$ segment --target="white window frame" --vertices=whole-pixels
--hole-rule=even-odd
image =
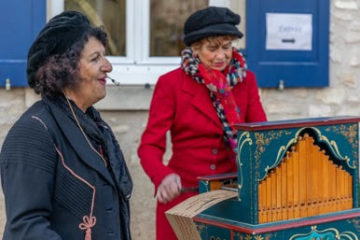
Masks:
[[[126,0],[126,56],[108,56],[109,61],[113,64],[113,71],[108,75],[117,80],[122,84],[128,85],[149,84],[155,84],[159,76],[180,66],[180,57],[150,57],[150,0]],[[64,10],[64,0],[47,0],[47,13],[48,19],[60,13]],[[209,0],[209,6],[224,6],[229,7],[231,0]],[[108,84],[112,84],[110,81]]]

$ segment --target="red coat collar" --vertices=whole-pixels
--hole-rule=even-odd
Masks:
[[[197,110],[209,118],[216,126],[222,128],[221,123],[217,115],[214,107],[210,98],[209,91],[206,87],[205,85],[201,84],[198,83],[189,76],[184,74],[184,82],[182,90],[188,94],[192,95],[193,97],[191,103]]]

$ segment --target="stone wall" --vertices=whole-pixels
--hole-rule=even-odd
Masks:
[[[342,115],[360,115],[360,34],[360,0],[331,0],[330,52],[330,86],[325,88],[306,88],[286,89],[282,91],[275,89],[261,89],[261,94],[264,106],[270,120]],[[142,170],[136,152],[140,137],[147,120],[147,113],[146,108],[149,103],[152,89],[144,91],[143,87],[135,87],[130,90],[121,87],[117,90],[113,90],[110,99],[114,99],[114,96],[119,96],[116,105],[123,109],[119,111],[109,110],[102,110],[102,116],[111,125],[121,145],[134,180],[134,192],[131,203],[132,209],[132,227],[133,239],[154,239],[154,214],[155,202],[153,198],[153,187],[149,180]],[[0,146],[9,128],[20,115],[34,99],[27,89],[15,89],[8,92],[0,88]],[[0,236],[1,236],[5,218],[4,213],[3,197],[0,193]],[[120,107],[126,99],[133,102],[132,106]],[[100,104],[98,108],[107,109]],[[134,96],[134,91],[139,93]]]
[[[262,89],[262,97],[269,119],[281,119],[311,117],[341,115],[360,115],[360,87],[359,87],[360,73],[360,1],[356,0],[332,0],[331,5],[330,34],[330,86],[325,88],[303,89],[286,89],[282,91],[271,89]]]

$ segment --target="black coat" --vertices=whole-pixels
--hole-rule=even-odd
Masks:
[[[129,174],[118,144],[109,127],[105,135],[114,145],[111,153],[114,157],[109,157],[111,167],[107,168],[102,160],[89,146],[76,124],[68,117],[55,107],[51,107],[42,100],[36,103],[23,114],[10,130],[5,140],[0,157],[1,180],[5,198],[7,220],[3,240],[60,240],[77,240],[84,239],[86,232],[92,236],[92,240],[110,240],[130,239],[129,218],[130,220],[129,203],[130,194],[124,196],[124,192],[120,184],[125,182],[123,176]],[[125,192],[131,193],[132,184],[130,178],[130,183],[124,184],[129,187]]]

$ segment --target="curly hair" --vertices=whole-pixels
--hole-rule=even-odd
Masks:
[[[75,42],[66,52],[60,55],[58,54],[53,55],[48,58],[43,65],[39,67],[36,73],[34,83],[32,87],[37,94],[41,94],[42,96],[53,97],[57,97],[63,94],[63,88],[74,88],[80,80],[77,77],[79,69],[79,61],[83,50],[86,43],[88,42],[89,38],[93,37],[98,40],[106,47],[107,45],[107,35],[101,28],[95,27],[97,28],[90,28],[85,32],[83,34],[79,41]]]
[[[233,35],[220,35],[218,36],[214,35],[216,36],[211,36],[203,38],[197,41],[192,43],[191,46],[192,49],[198,50],[202,47],[205,42],[213,43],[214,45],[219,46],[222,44],[222,41],[227,40],[233,41],[237,39],[238,39],[238,37]]]

